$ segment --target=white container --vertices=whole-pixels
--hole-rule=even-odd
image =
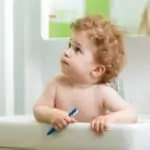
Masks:
[[[36,123],[32,116],[16,116],[12,117],[0,117],[0,149],[11,150],[9,149],[18,150],[28,149],[33,150],[76,150],[74,149],[82,150],[86,149],[91,150],[150,150],[150,141],[149,143],[150,136],[150,119],[148,116],[142,117],[141,115],[139,121],[137,124],[129,125],[110,125],[110,129],[107,133],[102,136],[101,135],[97,135],[90,129],[90,125],[87,123],[78,123],[70,125],[68,128],[59,133],[55,133],[49,136],[46,135],[46,133],[50,127],[49,125],[41,124]]]

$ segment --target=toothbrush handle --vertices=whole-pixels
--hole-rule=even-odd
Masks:
[[[68,116],[73,116],[78,112],[77,108],[72,109],[69,113]],[[47,132],[47,136],[55,132],[56,131],[54,127],[50,128],[51,129]]]

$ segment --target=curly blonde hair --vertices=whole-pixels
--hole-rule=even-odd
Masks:
[[[108,20],[103,17],[104,16],[98,15],[94,15],[90,16],[85,16],[87,17],[77,19],[76,21],[71,24],[71,29],[76,32],[85,31],[87,32],[87,35],[90,40],[95,46],[97,50],[96,51],[94,55],[96,61],[100,64],[104,65],[105,67],[105,71],[103,75],[100,80],[101,84],[102,82],[105,83],[110,82],[113,78],[117,77],[119,73],[123,68],[125,64],[125,60],[124,43],[123,32],[116,26]]]

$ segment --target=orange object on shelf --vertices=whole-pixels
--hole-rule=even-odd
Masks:
[[[58,17],[54,14],[50,14],[49,17],[49,19],[56,19]]]

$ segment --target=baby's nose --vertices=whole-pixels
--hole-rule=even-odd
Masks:
[[[64,56],[69,57],[70,57],[71,50],[69,49],[68,49],[64,52]]]

